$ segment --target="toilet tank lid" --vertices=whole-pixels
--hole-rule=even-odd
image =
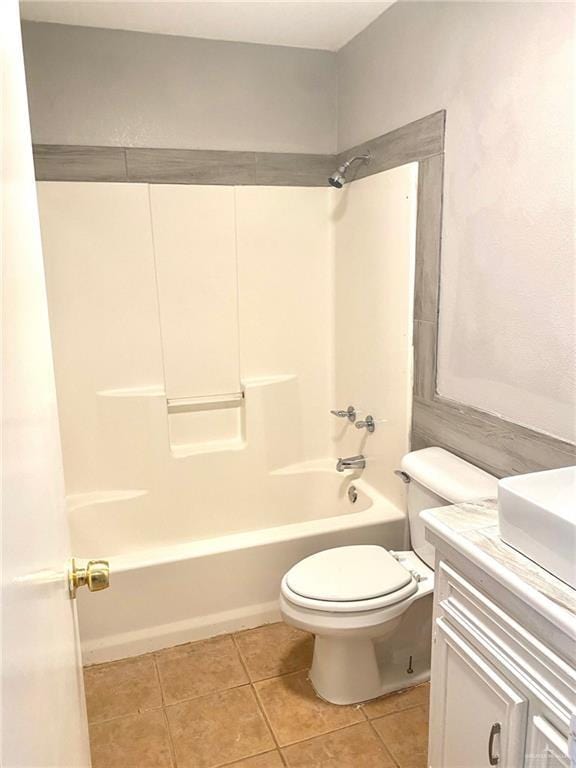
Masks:
[[[495,498],[497,494],[497,478],[464,460],[439,447],[430,447],[406,454],[402,459],[401,467],[412,479],[435,494],[451,503],[457,503],[476,499]]]

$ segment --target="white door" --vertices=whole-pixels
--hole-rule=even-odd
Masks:
[[[523,764],[528,700],[519,693],[481,656],[441,618],[436,620],[432,675],[432,705],[431,709],[429,763],[432,768],[487,768],[492,765],[501,768],[520,768]]]
[[[21,42],[19,13],[17,0],[2,0],[0,7],[0,43],[2,74],[2,375],[3,398],[2,411],[2,736],[0,764],[5,768],[73,768],[90,766],[87,727],[75,607],[67,592],[67,570],[71,555],[64,503],[64,487],[39,226],[37,210]]]

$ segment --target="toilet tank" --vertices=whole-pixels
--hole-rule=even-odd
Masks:
[[[434,548],[425,540],[423,523],[419,515],[423,510],[461,502],[497,497],[497,478],[443,449],[436,447],[430,447],[409,453],[402,458],[401,468],[410,478],[407,496],[407,507],[412,549],[429,567],[434,568]]]

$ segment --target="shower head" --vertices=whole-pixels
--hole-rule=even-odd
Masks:
[[[333,188],[341,189],[346,181],[345,176],[340,167],[339,170],[329,177],[329,183]]]
[[[328,181],[331,186],[337,189],[341,189],[346,182],[346,175],[351,165],[358,160],[367,163],[372,159],[372,155],[369,152],[365,154],[355,156],[349,159],[337,169],[337,171],[329,177]]]

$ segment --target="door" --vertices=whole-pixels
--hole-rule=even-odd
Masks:
[[[453,629],[441,618],[436,620],[432,675],[432,704],[430,724],[430,767],[435,768],[487,768],[492,765],[501,768],[519,768],[523,765],[527,710],[528,702]]]
[[[87,727],[75,606],[68,593],[67,572],[71,554],[64,504],[64,490],[54,382],[27,107],[18,4],[15,0],[0,2],[0,45],[2,70],[2,420],[2,740],[0,764],[5,768],[73,768],[90,766]]]

